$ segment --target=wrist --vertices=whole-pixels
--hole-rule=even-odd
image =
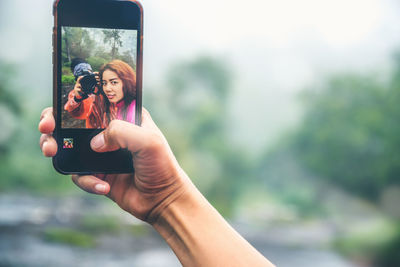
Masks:
[[[178,176],[174,181],[170,188],[163,193],[165,195],[160,199],[162,199],[150,212],[145,220],[155,228],[158,228],[166,226],[162,223],[165,222],[165,216],[169,216],[171,212],[173,212],[176,206],[180,206],[185,199],[192,194],[194,190],[197,190],[185,173],[182,170],[181,173],[176,176]]]
[[[166,205],[159,213],[152,224],[154,228],[167,243],[177,256],[183,265],[184,266],[193,261],[193,248],[196,242],[196,236],[192,233],[197,232],[201,235],[201,228],[198,228],[198,224],[201,224],[201,219],[198,218],[204,208],[208,210],[207,206],[208,202],[191,182],[187,184],[182,192]]]
[[[78,91],[74,89],[74,94],[75,98],[79,98],[78,99],[82,98],[82,96]]]
[[[158,216],[156,221],[152,224],[155,229],[163,238],[172,249],[179,259],[183,266],[273,266],[269,261],[236,232],[212,206],[197,189],[194,185],[190,183],[185,191],[165,208]]]

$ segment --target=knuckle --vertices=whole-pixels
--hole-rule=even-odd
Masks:
[[[45,117],[47,115],[52,113],[52,107],[48,107],[44,109],[41,114],[40,120],[42,120],[44,116]]]
[[[120,136],[121,137],[123,130],[123,122],[118,120],[112,120],[109,124],[109,125],[105,133],[105,136],[106,142],[108,145],[108,146],[112,147],[116,146],[125,147],[125,145],[121,144]]]
[[[41,134],[39,141],[40,148],[42,148],[42,147],[44,143],[45,142],[49,140],[49,135],[47,134]]]
[[[150,116],[150,115],[147,109],[143,107],[142,106],[142,111],[143,115]]]
[[[164,141],[158,133],[154,132],[153,132],[149,134],[149,141],[148,148],[153,151],[160,151],[165,146]]]
[[[44,142],[46,136],[44,135],[46,134],[41,134],[39,141],[40,145]]]
[[[109,137],[114,137],[118,136],[120,132],[121,122],[122,121],[116,120],[112,120],[109,124],[108,129],[108,133]]]

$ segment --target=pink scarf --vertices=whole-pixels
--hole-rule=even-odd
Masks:
[[[136,100],[133,100],[129,105],[127,109],[126,119],[123,118],[123,108],[125,104],[123,100],[116,104],[117,110],[117,119],[122,120],[124,120],[132,123],[135,124],[135,116]]]

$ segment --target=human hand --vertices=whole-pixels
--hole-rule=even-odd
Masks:
[[[77,98],[82,98],[82,87],[80,82],[83,77],[84,76],[79,76],[76,82],[73,90],[74,92],[74,96]]]
[[[95,73],[96,82],[97,80],[97,85],[96,85],[94,93],[97,94],[98,94],[101,87],[100,75],[99,72],[93,72],[94,75]]]
[[[136,217],[150,223],[154,222],[166,207],[188,189],[191,183],[189,179],[177,162],[166,140],[151,118],[149,113],[143,109],[142,127],[121,120],[113,120],[106,129],[91,140],[91,148],[98,152],[112,151],[122,148],[128,149],[132,154],[135,172],[128,174],[117,174],[73,175],[72,179],[76,185],[88,192],[107,196],[114,201],[123,209],[129,212]],[[54,156],[57,151],[57,145],[55,140],[52,136],[55,124],[52,108],[48,108],[43,111],[39,125],[39,130],[42,134],[40,141],[40,146],[44,155],[48,157]]]
[[[125,174],[72,176],[72,180],[82,189],[95,194],[106,195],[113,200],[122,208],[138,218],[151,223],[177,255],[183,266],[274,266],[236,232],[208,202],[194,186],[178,164],[170,149],[166,140],[151,118],[147,111],[143,110],[142,127],[119,120],[113,120],[107,128],[91,140],[91,146],[93,150],[100,152],[112,151],[121,148],[127,148],[132,154],[135,173]],[[43,133],[40,139],[40,146],[45,156],[54,156],[57,151],[57,144],[52,135],[55,123],[51,107],[43,110],[38,130]]]

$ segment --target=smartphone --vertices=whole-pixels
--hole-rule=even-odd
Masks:
[[[124,120],[140,126],[141,122],[142,98],[143,9],[139,2],[131,0],[55,0],[53,7],[54,22],[53,33],[53,112],[57,123],[53,134],[58,144],[57,154],[53,158],[53,165],[58,172],[66,174],[113,173],[126,173],[133,172],[133,165],[131,153],[126,150],[121,150],[103,153],[94,152],[90,147],[90,140],[96,135],[107,127],[112,120],[117,119]]]

